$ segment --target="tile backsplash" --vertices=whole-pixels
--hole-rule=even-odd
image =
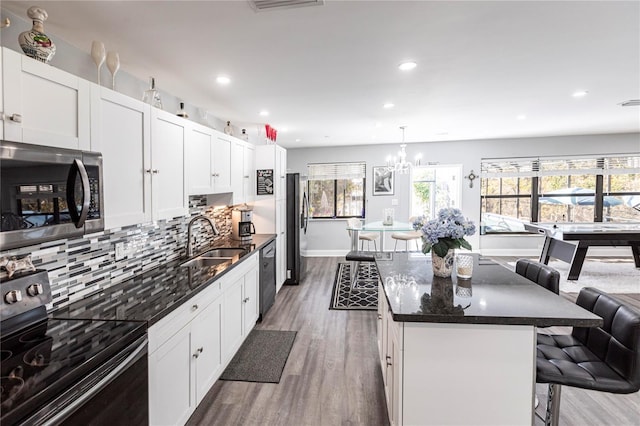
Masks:
[[[186,256],[187,225],[194,216],[203,214],[214,220],[219,232],[219,236],[214,236],[209,227],[201,221],[194,223],[193,229],[197,244],[195,250],[231,235],[231,207],[212,207],[206,205],[206,197],[190,197],[190,216],[111,229],[77,238],[58,240],[3,252],[1,256],[21,258],[30,254],[33,265],[38,269],[46,269],[49,273],[54,301],[47,307],[51,311],[99,290],[119,283],[137,274],[154,268],[163,263],[181,258]],[[126,258],[115,261],[115,247],[116,243],[124,243]],[[0,275],[5,276],[7,272],[1,271]]]

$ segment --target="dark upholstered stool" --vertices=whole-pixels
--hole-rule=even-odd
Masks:
[[[559,295],[559,287],[560,275],[558,271],[547,265],[527,259],[519,259],[516,263],[515,272],[522,276]]]
[[[640,390],[640,312],[599,290],[592,288],[582,288],[576,302],[580,306],[604,318],[604,326],[589,328],[574,327],[571,335],[550,335],[538,334],[537,349],[537,383],[549,383],[549,390],[545,424],[558,425],[561,384],[586,389],[622,394],[633,393]]]
[[[351,251],[345,256],[346,260],[351,262],[351,272],[350,279],[349,300],[353,290],[362,291],[374,291],[374,289],[366,288],[358,288],[358,274],[361,262],[375,262],[375,252],[359,251]],[[375,291],[378,290],[376,285]]]

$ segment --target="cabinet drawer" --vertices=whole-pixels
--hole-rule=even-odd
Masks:
[[[210,284],[210,285],[200,293],[190,299],[184,303],[149,329],[149,353],[153,353],[158,348],[189,323],[194,318],[207,306],[219,297],[222,293],[222,279]]]

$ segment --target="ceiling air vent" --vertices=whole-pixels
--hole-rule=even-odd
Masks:
[[[284,9],[289,8],[311,6],[320,6],[324,4],[324,0],[249,0],[250,5],[256,12],[272,10]]]
[[[625,101],[619,104],[620,105],[624,107],[625,106],[640,106],[640,100],[636,99],[637,100],[631,100]]]

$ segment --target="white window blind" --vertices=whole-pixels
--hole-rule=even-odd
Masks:
[[[363,179],[366,175],[366,163],[362,162],[347,162],[343,163],[324,163],[308,164],[308,180],[327,180],[350,179]]]
[[[565,156],[555,157],[515,158],[481,159],[481,177],[490,178],[490,177],[545,176],[578,175],[597,174],[606,175],[617,174],[640,173],[640,156],[634,155],[617,154],[608,156],[598,155]]]

